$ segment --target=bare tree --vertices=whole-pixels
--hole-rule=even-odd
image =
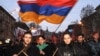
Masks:
[[[87,17],[87,16],[91,15],[94,11],[94,7],[91,5],[87,5],[87,6],[82,8],[80,16],[81,16],[81,18]]]

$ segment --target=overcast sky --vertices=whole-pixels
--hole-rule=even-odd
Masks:
[[[65,19],[62,23],[60,27],[58,28],[57,32],[61,31],[65,31],[63,30],[67,29],[68,25],[72,23],[72,22],[77,20],[80,21],[80,12],[83,7],[87,6],[87,4],[94,6],[94,8],[99,5],[100,5],[100,0],[78,0],[76,4],[70,12],[66,17]],[[17,0],[0,0],[0,5],[6,9],[17,21],[19,16],[18,15],[18,11],[17,11],[14,9],[19,8],[18,3],[17,5]],[[56,25],[48,23],[44,21],[39,25],[43,27],[41,28],[45,30],[48,28],[49,31],[55,31],[59,25]],[[13,11],[14,11],[14,12],[13,13]]]

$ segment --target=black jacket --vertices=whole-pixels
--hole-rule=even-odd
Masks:
[[[30,56],[40,56],[39,51],[39,49],[35,46],[31,44],[30,45],[25,52]],[[11,56],[14,54],[18,54],[24,47],[24,45],[22,43],[18,45],[12,49],[12,53]],[[24,56],[26,55],[22,55],[24,54],[22,53],[18,56]]]
[[[97,43],[96,41],[92,39],[92,41],[91,39],[88,43],[91,48],[92,54],[92,56],[100,56],[100,41],[99,39]]]
[[[72,43],[68,45],[67,46],[64,42],[59,45],[61,46],[58,46],[58,50],[56,56],[75,56],[76,54],[76,49],[75,49],[73,44]]]
[[[76,42],[75,44],[76,50],[77,48],[76,53],[77,53],[76,56],[91,56],[92,55],[90,46],[85,42],[79,43],[80,42]]]

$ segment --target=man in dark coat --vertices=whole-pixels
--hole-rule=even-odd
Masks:
[[[21,43],[15,47],[14,48],[12,51],[12,55],[10,56],[40,56],[39,51],[39,49],[35,46],[31,44],[32,40],[32,34],[29,32],[25,32],[27,33],[24,33],[23,39]]]
[[[76,40],[75,44],[77,51],[77,56],[91,56],[92,55],[90,46],[89,46],[85,40],[85,38],[83,34],[78,34],[77,37],[77,42]]]
[[[100,41],[99,32],[93,32],[92,35],[92,40],[91,40],[87,43],[90,45],[92,53],[92,56],[100,56]]]

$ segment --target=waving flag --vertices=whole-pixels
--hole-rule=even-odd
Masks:
[[[18,3],[20,7],[20,16],[23,22],[27,22],[32,21],[38,24],[42,22],[44,20],[45,20],[50,23],[56,24],[60,24],[64,19],[68,13],[74,5],[76,2],[76,0],[19,0]]]

